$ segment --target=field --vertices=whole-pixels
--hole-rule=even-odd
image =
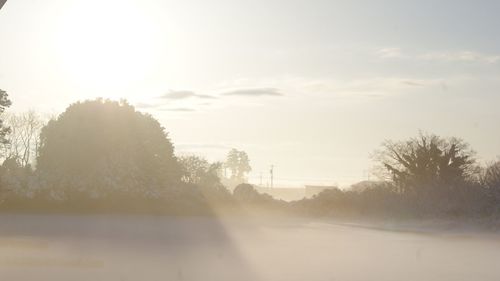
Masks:
[[[195,217],[129,216],[99,215],[0,215],[0,280],[45,281],[72,280],[219,280],[267,280],[271,281],[310,280],[340,281],[355,280],[434,280],[439,281],[454,280],[500,280],[500,235],[492,233],[438,231],[428,232],[413,232],[391,231],[323,222],[314,222],[296,219],[264,220],[237,217],[222,219]]]

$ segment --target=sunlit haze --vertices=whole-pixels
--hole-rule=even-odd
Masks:
[[[500,2],[487,1],[230,1],[165,1],[11,0],[0,10],[0,86],[12,97],[12,111],[36,110],[50,115],[62,112],[71,102],[99,97],[126,99],[140,111],[151,113],[167,130],[177,153],[196,153],[212,160],[222,160],[232,147],[248,152],[252,167],[250,182],[259,183],[261,176],[264,186],[269,180],[269,168],[274,165],[276,185],[297,187],[306,184],[336,184],[342,186],[373,177],[371,154],[386,139],[404,139],[422,131],[464,138],[476,150],[481,161],[493,161],[500,154],[498,122],[500,118],[500,42],[498,35]]]
[[[500,1],[425,0],[0,0],[0,281],[139,281],[500,281],[500,67]]]

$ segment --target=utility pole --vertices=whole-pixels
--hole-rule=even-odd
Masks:
[[[271,188],[275,187],[273,185],[274,171],[273,172],[274,168],[274,165],[271,165],[270,170],[270,180],[271,182],[270,186]]]

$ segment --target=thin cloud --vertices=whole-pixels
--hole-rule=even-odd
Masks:
[[[221,93],[221,95],[228,96],[243,96],[247,97],[268,96],[283,96],[283,95],[278,89],[274,88],[247,88],[243,89],[238,89]]]
[[[408,59],[424,61],[437,62],[473,62],[478,63],[491,64],[500,63],[500,55],[496,54],[487,54],[474,51],[465,50],[459,51],[435,51],[420,53],[407,53],[403,52],[400,48],[383,48],[376,51],[376,55],[380,58],[387,59]]]
[[[418,57],[423,60],[438,61],[446,61],[453,62],[451,61],[462,62],[474,62],[491,63],[495,63],[500,62],[500,55],[490,55],[477,52],[469,51],[457,51],[453,52],[434,52],[424,53]]]
[[[422,83],[410,80],[406,80],[402,81],[402,83],[410,86],[415,86],[417,87],[426,86]]]
[[[165,94],[159,97],[159,98],[164,99],[175,100],[179,100],[191,98],[211,99],[215,99],[215,97],[213,96],[201,94],[196,94],[195,92],[186,90],[179,90],[175,91],[171,90]]]
[[[403,54],[400,48],[382,48],[376,52],[379,57],[384,58],[404,58],[407,56]]]
[[[320,96],[325,96],[337,98],[379,98],[387,96],[392,96],[419,90],[419,88],[424,88],[435,87],[441,83],[441,80],[431,79],[421,79],[394,77],[376,77],[374,78],[348,80],[336,80],[330,79],[311,81],[304,81],[302,85],[296,85],[297,89],[300,89],[300,92],[309,93],[313,93]]]

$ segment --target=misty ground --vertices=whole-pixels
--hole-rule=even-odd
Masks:
[[[411,231],[390,231],[382,228],[295,219],[263,219],[237,217],[221,219],[197,217],[130,216],[98,215],[5,215],[0,215],[0,275],[2,280],[34,280],[38,281],[77,280],[265,280],[273,281],[284,280],[396,280],[500,280],[500,234],[492,232],[441,230],[419,232]]]

